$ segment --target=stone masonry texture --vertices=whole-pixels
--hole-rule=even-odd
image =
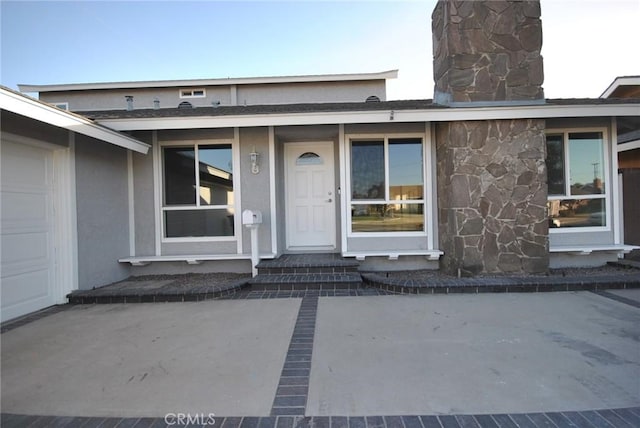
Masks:
[[[452,275],[472,276],[481,273],[542,273],[547,271],[549,259],[548,253],[547,186],[546,178],[544,120],[504,120],[449,122],[437,125],[436,148],[439,215],[440,247],[444,252],[440,268]]]
[[[548,271],[549,255],[545,150],[545,121],[536,119],[465,121],[441,123],[436,126],[437,175],[440,248],[445,252],[440,262],[442,270],[453,275],[472,276],[481,273],[540,273]],[[439,0],[432,15],[435,90],[434,101],[441,104],[473,106],[496,102],[515,104],[544,103],[543,78],[541,9],[539,1],[467,1]]]
[[[434,101],[441,104],[473,102],[520,101],[543,100],[543,62],[541,54],[542,37],[540,1],[466,1],[439,0],[432,14],[432,22],[435,90]]]

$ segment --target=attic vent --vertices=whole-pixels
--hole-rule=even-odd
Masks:
[[[373,96],[369,96],[366,100],[366,102],[380,102],[380,98],[378,96],[372,95]]]
[[[178,105],[179,110],[180,109],[192,109],[193,107],[193,106],[190,102],[184,101]]]

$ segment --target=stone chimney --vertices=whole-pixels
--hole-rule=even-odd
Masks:
[[[446,105],[471,102],[543,102],[543,63],[541,55],[542,39],[541,11],[539,1],[461,1],[439,0],[433,12],[432,21],[435,88],[434,102]]]
[[[436,125],[437,188],[439,213],[439,242],[444,254],[440,261],[441,270],[453,275],[471,276],[481,273],[542,273],[548,270],[549,256],[545,151],[545,121],[540,119],[490,120],[441,122]],[[456,107],[489,105],[502,106],[544,103],[542,58],[540,54],[542,39],[539,1],[465,1],[439,0],[432,15],[434,54],[434,102],[451,106],[454,114]]]

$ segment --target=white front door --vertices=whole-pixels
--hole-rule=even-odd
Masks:
[[[5,139],[1,142],[1,255],[0,259],[1,281],[1,319],[4,321],[57,303],[54,291],[55,283],[54,221],[53,216],[54,192],[53,151],[47,149],[11,142]]]
[[[287,249],[293,251],[334,250],[336,243],[336,232],[335,205],[336,201],[335,188],[333,142],[315,142],[313,143],[291,143],[285,144],[286,215]]]

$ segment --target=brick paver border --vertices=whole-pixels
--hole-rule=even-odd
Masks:
[[[214,423],[209,425],[201,424],[176,424],[175,419],[153,418],[108,418],[23,415],[2,413],[0,423],[3,428],[28,428],[45,427],[86,428],[133,427],[137,428],[158,427],[211,426],[221,428],[513,428],[576,428],[632,428],[640,426],[640,407],[579,411],[509,414],[455,415],[364,416],[323,416],[315,417],[293,416],[243,417],[215,417]],[[207,418],[201,419],[208,423]]]
[[[316,322],[318,302],[318,297],[303,297],[281,375],[271,411],[271,416],[290,415],[297,415],[304,416],[307,402]]]

